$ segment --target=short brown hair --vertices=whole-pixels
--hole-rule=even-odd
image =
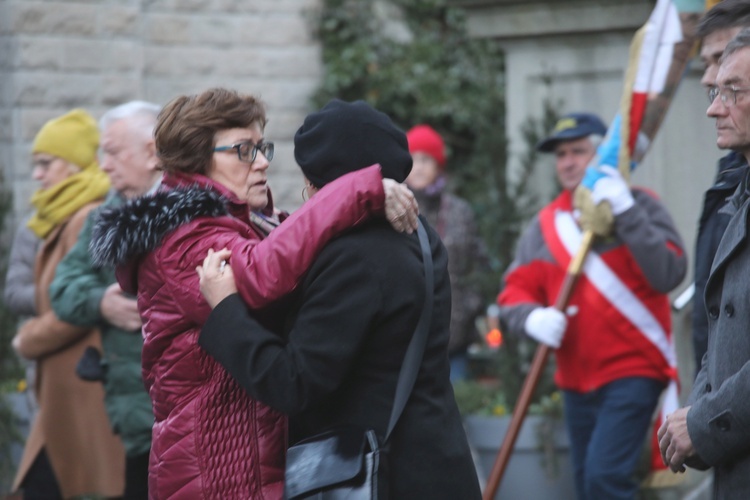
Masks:
[[[701,19],[696,28],[696,36],[701,39],[717,31],[739,27],[750,27],[750,2],[747,0],[722,0],[709,10]]]
[[[168,172],[196,173],[203,174],[207,172],[213,152],[215,135],[218,131],[236,128],[246,128],[258,123],[263,130],[267,122],[264,104],[254,96],[222,88],[213,88],[196,95],[177,97],[167,104],[159,115],[154,132],[156,148],[162,169]]]

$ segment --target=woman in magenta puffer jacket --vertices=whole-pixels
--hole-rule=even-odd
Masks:
[[[329,186],[277,228],[283,216],[274,210],[267,184],[267,170],[273,155],[273,143],[264,141],[265,109],[256,98],[223,89],[212,89],[199,95],[177,97],[162,110],[155,132],[156,147],[166,174],[161,191],[102,214],[95,230],[91,248],[96,261],[117,265],[118,280],[124,291],[137,294],[140,313],[144,321],[143,376],[153,404],[155,418],[149,475],[150,498],[221,499],[277,499],[282,497],[286,425],[285,416],[250,398],[225,370],[197,345],[198,334],[210,311],[201,295],[195,270],[210,249],[230,248],[233,256],[231,265],[244,301],[254,308],[262,308],[295,288],[316,255],[330,238],[373,215],[384,214],[384,185],[395,193],[388,215],[402,212],[408,203],[396,184],[383,182],[378,165],[354,173]],[[282,318],[276,309],[269,317]],[[393,217],[398,225],[405,219]]]

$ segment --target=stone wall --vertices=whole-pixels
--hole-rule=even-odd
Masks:
[[[223,86],[259,95],[266,101],[270,119],[265,135],[278,145],[270,176],[276,199],[282,207],[293,209],[299,206],[302,183],[292,153],[292,135],[309,110],[309,98],[321,78],[320,46],[314,40],[309,19],[319,7],[319,0],[0,0],[0,168],[5,182],[13,186],[15,214],[19,217],[28,210],[28,200],[36,185],[30,178],[30,144],[36,132],[45,121],[74,107],[84,107],[97,117],[110,107],[132,99],[142,99],[164,104],[177,94],[198,92],[211,86]]]
[[[468,10],[469,30],[473,36],[493,38],[501,42],[506,56],[506,125],[508,133],[510,170],[519,169],[521,156],[527,147],[522,132],[522,124],[530,117],[541,117],[545,99],[560,105],[559,111],[589,111],[599,113],[606,123],[611,121],[619,108],[630,43],[635,32],[646,22],[654,4],[654,0],[632,0],[626,3],[603,0],[526,0],[453,0]],[[702,69],[699,60],[693,60],[689,66],[653,144],[632,178],[633,184],[651,188],[662,198],[674,219],[692,259],[698,217],[702,206],[703,192],[711,185],[718,159],[723,153],[716,148],[714,121],[706,118],[707,101],[705,91],[699,83]],[[548,197],[559,189],[554,182],[552,155],[544,155],[534,186]],[[682,291],[692,280],[692,264],[686,281],[675,293]]]

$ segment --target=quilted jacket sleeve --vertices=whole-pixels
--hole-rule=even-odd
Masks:
[[[289,335],[288,343],[253,319],[236,293],[218,304],[205,325],[199,338],[200,345],[224,366],[251,396],[285,413],[292,415],[310,407],[337,389],[351,372],[351,368],[367,336],[370,326],[376,322],[378,313],[382,308],[382,285],[375,274],[378,270],[370,268],[362,261],[362,254],[340,247],[335,249],[327,250],[315,264],[302,300],[302,308]]]
[[[35,257],[41,241],[26,225],[25,222],[17,228],[10,253],[4,293],[4,300],[9,310],[20,316],[33,316],[36,312],[34,275]]]
[[[236,227],[218,227],[216,219],[201,219],[188,230],[178,230],[166,240],[160,251],[164,260],[165,284],[173,288],[172,294],[181,297],[180,307],[184,308],[183,313],[198,323],[204,322],[210,310],[199,291],[198,278],[195,268],[202,263],[209,249],[217,250],[226,247],[232,250],[231,264],[242,299],[253,309],[268,305],[294,290],[305,273],[327,242],[344,231],[384,211],[384,194],[379,166],[373,166],[346,175],[327,185],[262,241],[255,237],[242,236]]]

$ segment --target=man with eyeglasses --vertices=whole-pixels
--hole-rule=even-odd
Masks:
[[[702,359],[706,352],[708,335],[708,318],[703,298],[712,262],[722,236],[730,218],[729,214],[721,210],[726,204],[729,197],[733,194],[748,168],[743,155],[735,151],[731,151],[719,161],[715,179],[712,186],[705,192],[702,210],[699,220],[695,249],[694,280],[695,286],[692,316],[692,334],[696,374],[700,369]],[[719,66],[719,60],[728,42],[736,36],[743,27],[750,27],[750,0],[723,0],[705,14],[698,25],[696,35],[702,39],[700,58],[706,66],[700,83],[709,91],[709,99],[715,97],[715,82]]]
[[[675,472],[683,472],[686,466],[701,469],[714,467],[714,498],[747,498],[750,492],[750,374],[750,308],[746,305],[750,294],[750,252],[748,228],[750,209],[750,193],[747,174],[725,209],[732,214],[713,261],[705,292],[705,304],[708,315],[708,350],[686,406],[670,415],[658,433],[660,449],[665,463]],[[708,95],[711,101],[707,114],[716,120],[717,144],[721,149],[731,149],[742,156],[746,164],[750,159],[750,28],[744,28],[727,46],[721,58],[714,86]]]

